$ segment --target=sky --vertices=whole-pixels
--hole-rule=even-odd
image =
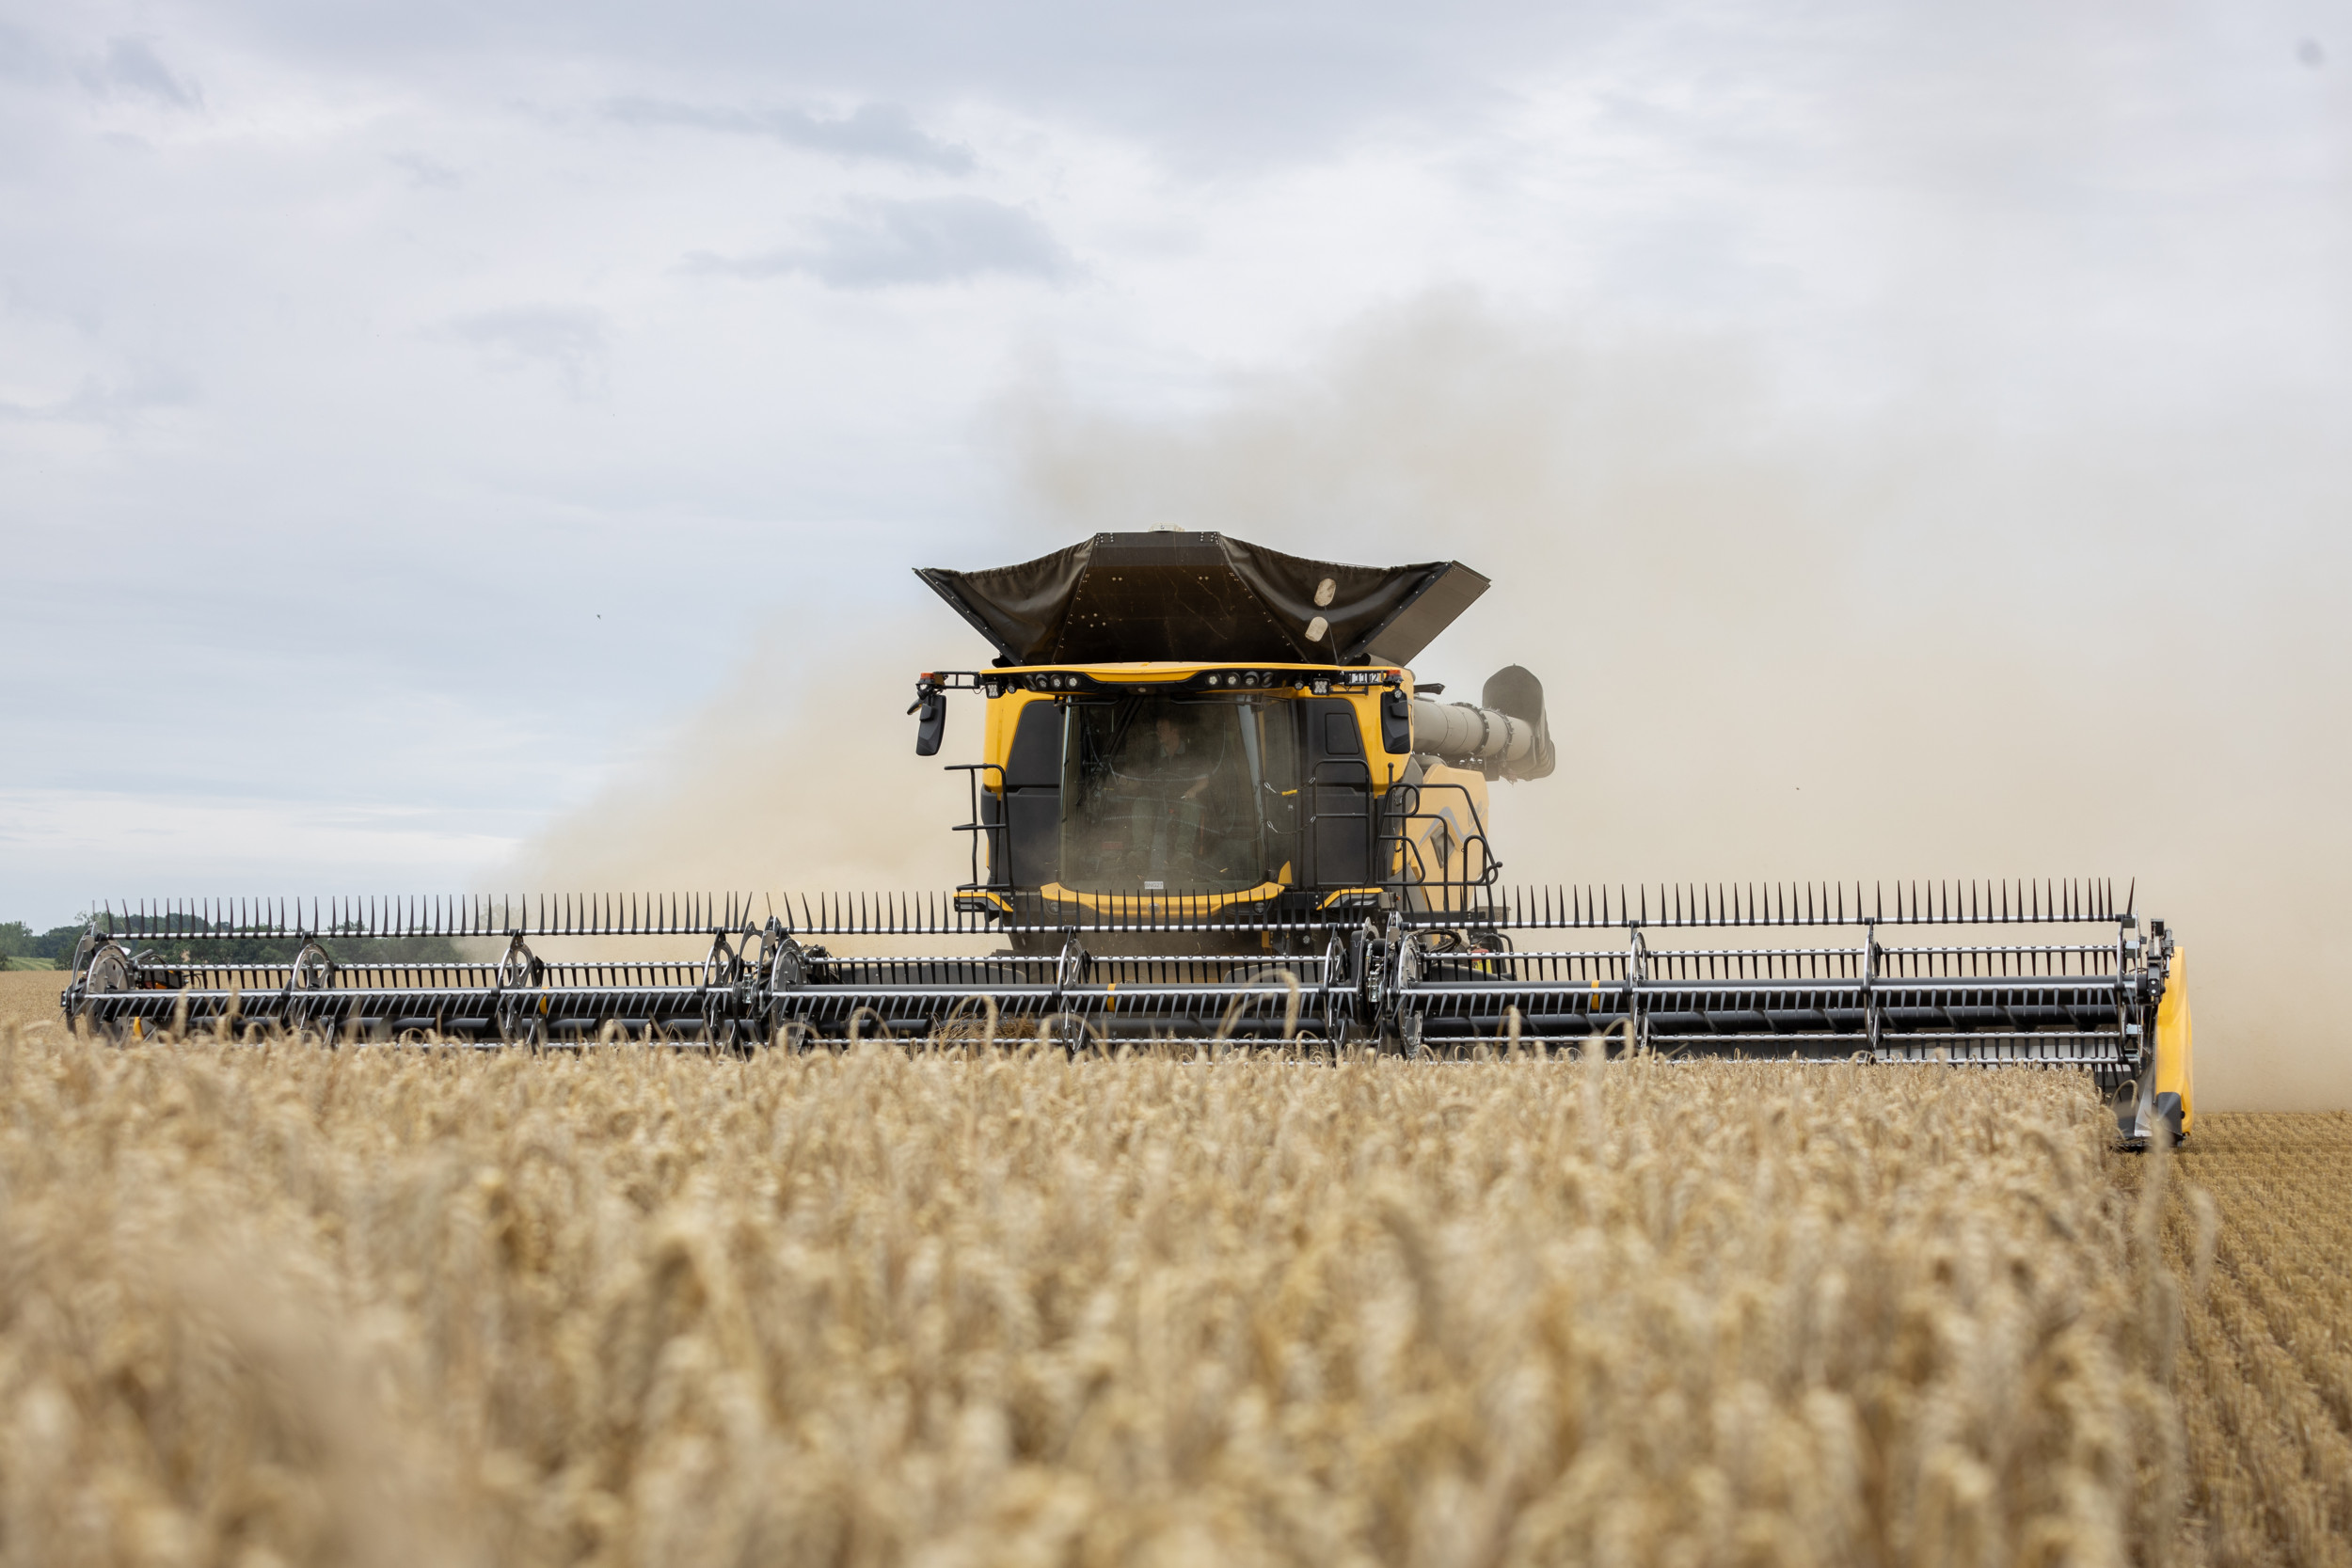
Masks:
[[[2352,871],[2344,603],[2352,570],[2352,2],[2133,5],[736,6],[0,4],[0,550],[11,655],[0,663],[0,917],[61,924],[100,897],[294,891],[440,891],[583,878],[932,880],[955,871],[944,783],[900,755],[907,678],[986,655],[907,568],[999,564],[1106,527],[1217,527],[1296,552],[1371,562],[1463,558],[1498,586],[1423,662],[1457,686],[1514,659],[1536,667],[1580,740],[1554,793],[1507,792],[1505,873],[1541,879],[2113,875],[2217,954],[2216,1015],[2249,1036],[2345,1037],[2314,998],[2349,981],[2325,930]],[[2232,1095],[2352,1097],[2352,1070],[2313,1054],[2222,1071]]]

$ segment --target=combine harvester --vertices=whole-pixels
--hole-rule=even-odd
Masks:
[[[2130,1137],[2190,1128],[2189,1026],[2181,953],[2162,920],[2145,924],[2108,881],[1582,888],[1505,886],[1487,833],[1489,783],[1543,779],[1556,764],[1539,681],[1518,666],[1494,674],[1476,704],[1445,703],[1407,667],[1488,585],[1458,562],[1378,569],[1303,560],[1215,533],[1104,534],[1020,566],[918,575],[999,651],[987,670],[924,673],[916,684],[917,753],[939,752],[951,691],[985,699],[982,759],[969,764],[971,879],[949,895],[865,896],[580,897],[134,904],[105,908],[84,941],[63,1003],[69,1018],[119,1036],[230,1020],[364,1040],[430,1035],[527,1045],[645,1034],[725,1047],[882,1033],[920,1037],[980,1026],[1110,1042],[1189,1038],[1348,1044],[1439,1054],[1506,1040],[1578,1045],[1614,1030],[1662,1053],[2067,1066],[2093,1073]],[[412,936],[487,940],[480,963],[336,963],[329,944]],[[531,945],[584,937],[705,940],[699,961],[543,959]],[[843,936],[912,947],[935,937],[988,938],[984,956],[848,956],[821,944]],[[194,962],[203,943],[278,940],[292,956],[273,965]]]

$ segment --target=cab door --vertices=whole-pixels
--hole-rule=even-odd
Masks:
[[[1322,889],[1366,886],[1373,881],[1374,818],[1371,767],[1353,704],[1343,698],[1307,698],[1298,703],[1301,713],[1302,799],[1306,816],[1304,834],[1308,863],[1301,881]]]
[[[1061,823],[1061,784],[1063,737],[1067,710],[1059,701],[1032,701],[1023,706],[1004,767],[1002,806],[1007,864],[993,868],[997,884],[1033,891],[1058,879]]]

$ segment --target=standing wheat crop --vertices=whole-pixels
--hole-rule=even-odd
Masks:
[[[2165,1555],[2181,1481],[2163,1371],[2170,1299],[2148,1288],[2146,1227],[2111,1180],[2089,1085],[2067,1075],[1727,1064],[1076,1059],[1056,1053],[771,1053],[740,1062],[625,1049],[547,1054],[203,1044],[114,1047],[13,1030],[0,1044],[0,1547],[12,1561],[661,1563],[2113,1563]]]

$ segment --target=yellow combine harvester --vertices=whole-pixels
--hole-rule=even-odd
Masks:
[[[1065,927],[1097,932],[1091,951],[1180,947],[1204,953],[1294,952],[1297,938],[1395,906],[1422,914],[1470,911],[1497,870],[1486,833],[1488,779],[1541,779],[1555,766],[1539,682],[1516,666],[1488,680],[1480,705],[1438,704],[1404,666],[1488,586],[1454,562],[1387,571],[1302,561],[1217,534],[1104,535],[1042,561],[993,572],[918,574],[1000,650],[991,670],[921,677],[917,752],[937,752],[948,690],[979,690],[987,699],[985,751],[975,775],[977,875],[959,901],[966,911],[1003,918],[1022,949]],[[1152,929],[1181,915],[1182,932]]]
[[[918,753],[940,752],[951,692],[977,693],[987,704],[980,759],[969,764],[971,877],[955,892],[929,897],[837,895],[131,905],[95,922],[64,1002],[70,1014],[119,1031],[238,1012],[353,1037],[418,1030],[523,1043],[645,1030],[723,1045],[880,1031],[924,1035],[979,1016],[1108,1041],[1199,1037],[1364,1044],[1418,1053],[1620,1035],[1666,1052],[2077,1067],[2096,1074],[2130,1137],[2191,1127],[2188,1015],[2180,953],[2163,921],[2146,925],[2106,881],[1581,888],[1506,886],[1489,834],[1489,783],[1543,779],[1556,764],[1539,681],[1516,665],[1493,675],[1472,705],[1414,679],[1410,662],[1486,591],[1487,580],[1456,562],[1381,569],[1304,560],[1216,533],[1106,533],[1015,567],[918,574],[997,650],[989,668],[922,674],[915,689]],[[503,939],[496,964],[337,965],[329,940],[418,934]],[[685,934],[709,938],[701,962],[549,962],[532,952],[534,938]],[[165,964],[130,943],[230,938],[299,942],[282,966]],[[988,937],[981,957],[835,955],[816,938]]]

